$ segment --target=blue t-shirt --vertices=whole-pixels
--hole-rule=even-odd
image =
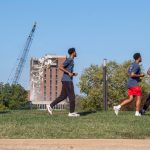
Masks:
[[[134,74],[140,75],[141,73],[140,65],[136,63],[132,63],[134,64],[131,64],[128,70],[128,74],[131,75],[131,73],[136,73]],[[140,77],[129,77],[127,84],[128,88],[134,87],[139,85],[138,84],[140,81]]]
[[[73,73],[74,67],[74,60],[71,58],[67,58],[63,64],[65,69],[71,73]],[[72,81],[73,79],[73,77],[70,77],[69,74],[64,72],[62,79],[62,81]]]

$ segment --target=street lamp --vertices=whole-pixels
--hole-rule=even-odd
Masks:
[[[108,107],[107,109],[108,101],[108,90],[107,83],[108,85],[107,80],[107,59],[104,59],[103,62],[103,96],[104,106],[104,110],[107,111]]]

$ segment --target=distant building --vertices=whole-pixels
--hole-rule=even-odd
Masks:
[[[61,80],[63,74],[64,73],[57,68],[65,61],[66,57],[66,56],[49,55],[45,55],[45,56],[39,59],[35,58],[31,58],[30,63],[30,101],[34,104],[40,109],[46,109],[46,104],[50,104],[55,98],[59,96],[62,87]],[[64,106],[66,102],[64,101],[56,106],[56,108],[60,109],[64,109]]]

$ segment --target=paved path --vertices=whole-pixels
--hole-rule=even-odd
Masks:
[[[39,140],[41,139],[28,139],[26,140],[22,139],[16,140],[18,139],[1,139],[0,142],[0,150],[150,150],[150,140],[118,140],[120,139],[115,140],[111,139],[111,140],[91,139],[84,140],[80,139],[74,140],[70,139],[66,140],[61,139],[59,140],[55,139],[53,140],[45,139]]]

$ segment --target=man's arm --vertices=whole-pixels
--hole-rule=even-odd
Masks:
[[[58,68],[65,73],[66,73],[71,77],[79,75],[76,73],[72,73],[70,72],[65,68],[74,60],[70,59],[66,59],[64,63]]]
[[[140,73],[139,71],[140,69],[139,65],[132,65],[130,69],[131,69],[130,72],[131,72],[130,77],[134,78],[139,77],[144,77],[146,75],[144,73]],[[139,72],[139,74],[136,74],[136,72]]]
[[[74,76],[74,74],[70,72],[66,69],[65,68],[63,64],[58,68],[65,73],[67,73],[70,77]]]
[[[139,74],[135,74],[133,71],[130,76],[133,77],[144,77],[145,75],[143,73]]]

